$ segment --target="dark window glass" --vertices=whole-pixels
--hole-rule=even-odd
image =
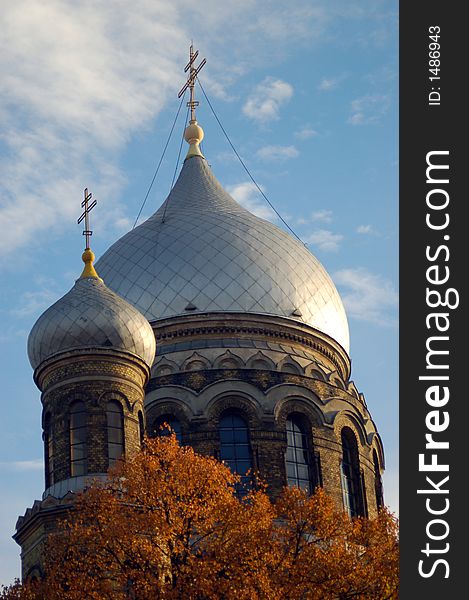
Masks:
[[[379,510],[384,506],[383,491],[382,481],[378,457],[376,451],[377,450],[373,450],[373,456],[375,479],[375,489],[377,508]]]
[[[289,417],[286,422],[287,440],[286,463],[287,479],[288,485],[299,487],[308,491],[308,493],[312,493],[313,487],[311,478],[310,457],[307,435],[299,419],[295,417]]]
[[[220,440],[220,459],[225,462],[231,470],[241,476],[241,486],[238,491],[241,496],[251,484],[251,476],[247,474],[252,468],[252,454],[249,442],[249,433],[247,423],[240,416],[230,413],[223,416],[220,420],[219,428]]]
[[[357,444],[355,436],[351,430],[344,428],[341,435],[342,445],[342,454],[341,473],[343,497],[344,507],[347,513],[352,517],[363,515],[363,504],[361,490],[361,483]]]
[[[54,484],[54,465],[53,446],[52,429],[50,417],[48,414],[45,419],[44,438],[45,455],[46,473],[46,487],[50,486]]]
[[[145,432],[144,427],[144,420],[142,412],[139,412],[138,414],[139,428],[140,444],[143,445]]]
[[[70,413],[70,453],[71,469],[70,467],[71,476],[78,476],[87,474],[87,415],[85,406],[83,402],[77,402],[72,405]]]
[[[107,429],[108,457],[109,467],[113,466],[117,460],[123,456],[124,452],[124,422],[122,406],[117,401],[111,401],[107,403],[106,411],[107,419]]]
[[[161,436],[170,435],[171,431],[170,430],[174,431],[177,440],[180,445],[182,444],[182,431],[180,421],[175,417],[171,415],[165,415],[157,419],[153,428],[153,436]],[[161,427],[165,424],[170,427]]]

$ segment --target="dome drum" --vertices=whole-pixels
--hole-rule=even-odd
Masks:
[[[319,360],[329,372],[337,371],[344,383],[348,382],[350,375],[350,358],[343,348],[331,337],[308,325],[292,319],[262,314],[239,314],[226,312],[213,312],[211,313],[200,313],[169,318],[153,322],[153,327],[157,343],[156,364],[162,356],[174,361],[173,354],[190,350],[194,352],[209,348],[219,348],[224,351],[229,348],[236,353],[237,349],[248,348],[275,352],[292,356],[296,354],[302,359]],[[153,368],[152,373],[157,374]]]
[[[77,382],[91,377],[97,380],[124,374],[125,379],[131,386],[133,381],[137,387],[143,388],[149,379],[151,370],[145,361],[131,353],[114,349],[91,347],[65,351],[54,354],[42,362],[34,371],[34,381],[40,390],[45,391],[52,387],[56,388],[73,380]],[[99,363],[99,372],[96,368]]]

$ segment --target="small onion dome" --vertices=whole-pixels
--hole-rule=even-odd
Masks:
[[[135,355],[141,359],[151,368],[154,359],[156,348],[155,337],[152,328],[147,320],[138,310],[117,294],[109,289],[98,276],[93,266],[94,254],[87,248],[82,257],[85,263],[85,267],[81,276],[70,291],[44,312],[35,323],[28,338],[28,354],[31,365],[35,370],[43,361],[63,352],[81,349],[103,348],[114,349]]]

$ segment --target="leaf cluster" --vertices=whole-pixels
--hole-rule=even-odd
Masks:
[[[179,447],[175,435],[146,440],[144,452],[112,469],[107,483],[96,483],[78,496],[74,509],[47,543],[44,580],[37,582],[16,583],[0,592],[2,600],[157,600],[161,599],[208,600],[305,600],[394,599],[398,597],[398,533],[396,519],[384,508],[375,519],[352,519],[335,508],[333,501],[319,487],[311,497],[296,487],[287,487],[276,501],[271,501],[263,485],[247,491],[244,496],[239,496],[240,479],[215,458],[198,455],[189,447]]]

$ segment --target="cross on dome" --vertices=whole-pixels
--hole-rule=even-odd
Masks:
[[[204,136],[203,129],[198,125],[195,114],[195,108],[200,104],[195,99],[194,87],[197,76],[206,63],[205,57],[197,68],[194,64],[199,54],[198,50],[194,52],[193,46],[191,43],[189,54],[189,60],[183,72],[189,72],[187,81],[178,94],[179,99],[189,88],[190,92],[190,98],[186,105],[190,108],[191,116],[189,124],[185,131],[184,137],[186,141],[190,146],[185,159],[195,156],[203,156],[200,150],[199,146]]]
[[[81,204],[82,208],[84,208],[84,212],[82,214],[79,218],[77,222],[79,225],[84,219],[85,223],[85,228],[83,234],[86,238],[86,249],[90,249],[90,237],[92,234],[92,230],[90,230],[89,221],[89,214],[92,209],[96,206],[97,202],[95,199],[90,205],[89,202],[92,197],[92,193],[88,192],[88,188],[84,188],[84,199]]]
[[[85,264],[83,271],[79,279],[92,277],[100,279],[93,265],[95,257],[94,253],[90,250],[90,238],[92,234],[92,230],[90,229],[89,216],[90,211],[96,206],[97,202],[95,199],[90,203],[92,197],[92,193],[88,192],[88,188],[84,188],[84,199],[81,204],[81,207],[84,208],[84,211],[77,221],[78,225],[84,220],[84,227],[83,234],[86,239],[86,245],[85,250],[82,255],[82,259]]]
[[[198,56],[199,52],[198,50],[194,52],[192,43],[191,45],[189,55],[189,61],[184,70],[184,72],[189,71],[188,79],[186,83],[179,92],[178,97],[179,99],[189,87],[190,91],[190,100],[186,104],[191,110],[191,123],[196,122],[195,113],[195,107],[199,105],[199,102],[195,100],[194,90],[196,77],[206,63],[205,57],[197,68],[193,65]]]

